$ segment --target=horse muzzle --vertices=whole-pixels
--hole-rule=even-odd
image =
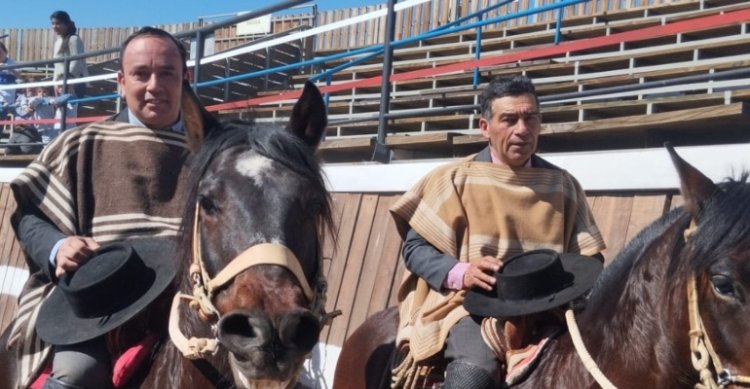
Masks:
[[[298,371],[305,358],[317,343],[321,328],[321,323],[313,313],[304,309],[294,309],[273,321],[261,310],[235,310],[224,315],[218,324],[218,338],[221,345],[231,352],[236,367],[241,370],[244,376],[254,379],[287,379]]]

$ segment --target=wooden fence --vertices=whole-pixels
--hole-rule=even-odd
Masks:
[[[504,0],[434,0],[399,12],[396,23],[396,38],[400,39],[418,35]],[[383,43],[386,18],[382,17],[320,34],[315,37],[314,49],[318,51],[328,51],[343,50]],[[36,28],[26,29],[0,28],[0,36],[9,35],[2,40],[8,48],[10,57],[18,62],[37,61],[51,58],[55,36],[50,28]],[[316,16],[310,13],[275,16],[272,21],[272,32],[276,33],[303,25],[318,26],[326,25],[384,8],[385,4],[372,6],[331,10],[320,12]],[[571,18],[669,3],[702,3],[709,0],[593,0],[565,8],[565,18]],[[85,43],[87,51],[118,47],[137,27],[122,27],[88,28],[79,28],[79,34]],[[235,26],[217,30],[213,47],[216,52],[247,43],[258,37],[252,36],[237,36]],[[486,19],[554,3],[557,0],[516,0],[485,14]],[[485,29],[496,29],[512,26],[554,22],[557,17],[557,11],[549,11],[539,14],[486,26]],[[198,22],[182,23],[156,26],[174,33],[197,28]],[[90,58],[88,62],[95,63],[118,57],[116,53],[109,55]]]
[[[343,315],[335,320],[331,327],[327,327],[321,335],[321,342],[341,347],[344,340],[362,321],[375,312],[395,304],[395,293],[405,268],[400,258],[401,241],[388,210],[399,197],[400,193],[333,193],[337,247],[333,246],[331,237],[327,237],[324,247],[325,271],[329,284],[327,309],[342,309]],[[588,193],[588,202],[608,247],[604,254],[608,263],[638,231],[670,209],[681,204],[681,197],[671,191],[645,193],[635,192]],[[8,324],[16,312],[16,296],[7,293],[14,281],[15,269],[26,269],[19,243],[16,240],[9,221],[10,214],[16,207],[8,184],[3,182],[0,186],[0,292],[0,331]]]

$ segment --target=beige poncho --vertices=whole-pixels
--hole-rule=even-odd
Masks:
[[[390,210],[402,235],[411,227],[441,252],[452,256],[463,262],[475,261],[486,255],[502,259],[533,249],[547,248],[562,252],[573,252],[591,256],[604,249],[605,245],[589,210],[583,190],[571,174],[561,169],[531,168],[512,169],[492,163],[466,160],[437,168],[401,197]],[[405,344],[414,361],[418,363],[442,350],[449,330],[457,321],[468,314],[462,306],[465,291],[440,292],[430,289],[426,282],[408,271],[399,289],[400,325],[397,343],[403,348]]]

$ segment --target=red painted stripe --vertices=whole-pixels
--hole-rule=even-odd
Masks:
[[[391,81],[403,81],[434,76],[473,69],[527,60],[543,58],[567,53],[596,48],[619,43],[635,41],[722,26],[730,25],[750,21],[750,8],[726,13],[675,22],[664,25],[650,27],[599,37],[577,40],[554,45],[474,60],[465,61],[436,67],[395,74],[391,76]],[[295,99],[300,96],[302,90],[293,90],[273,95],[226,103],[218,104],[207,107],[208,111],[215,111],[244,108],[261,104]],[[375,77],[328,86],[320,87],[321,93],[343,91],[361,87],[381,85],[382,76]],[[68,120],[75,123],[99,120],[105,117],[84,117]],[[0,124],[9,124],[11,121],[0,121]],[[33,125],[33,121],[24,121]]]
[[[606,46],[623,42],[629,42],[680,33],[750,21],[750,9],[732,12],[687,20],[599,37],[577,40],[556,45],[485,58],[407,72],[391,75],[391,81],[402,81],[430,77],[443,74],[468,70],[477,67],[485,67],[525,60],[535,59]],[[302,90],[294,90],[277,95],[219,104],[209,107],[210,111],[234,109],[298,98]],[[321,87],[321,92],[334,92],[344,90],[349,90],[360,87],[381,85],[382,76],[376,76],[371,78]]]

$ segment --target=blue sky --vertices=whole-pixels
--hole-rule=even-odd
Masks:
[[[104,0],[34,0],[28,2],[24,0],[3,0],[0,9],[0,28],[45,28],[50,26],[49,15],[56,10],[66,10],[78,27],[123,27],[196,21],[200,17],[251,10],[274,4],[274,0],[126,0],[122,1]],[[387,0],[315,0],[319,10],[325,10],[385,3]]]

